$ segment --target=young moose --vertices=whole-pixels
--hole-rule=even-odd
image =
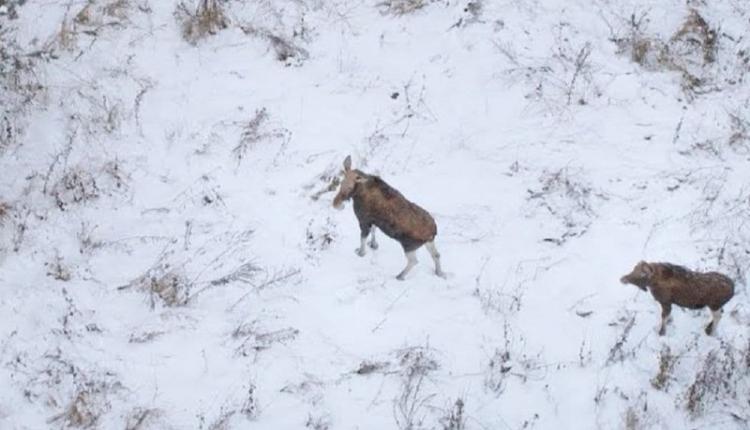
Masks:
[[[422,208],[406,199],[402,194],[390,186],[379,177],[367,174],[357,169],[351,169],[351,157],[347,156],[344,162],[344,177],[340,189],[333,202],[333,206],[338,209],[343,209],[343,201],[353,199],[353,206],[361,231],[361,243],[356,252],[359,256],[365,256],[367,236],[372,235],[370,247],[376,250],[378,246],[375,237],[375,226],[401,244],[407,257],[407,265],[396,277],[402,281],[417,262],[415,251],[425,244],[435,264],[435,273],[441,277],[445,277],[440,264],[440,256],[433,242],[437,232],[436,223],[430,214]]]
[[[706,327],[705,332],[709,335],[713,334],[722,314],[722,308],[734,295],[734,282],[725,275],[715,272],[702,273],[689,270],[683,267],[667,263],[648,263],[642,260],[635,267],[632,272],[622,277],[621,282],[625,284],[632,284],[645,291],[648,289],[662,308],[662,317],[659,335],[664,335],[672,304],[691,309],[699,309],[708,306],[712,313],[712,319]]]

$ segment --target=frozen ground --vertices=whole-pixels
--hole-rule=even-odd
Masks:
[[[0,0],[2,129],[0,157],[0,428],[203,429],[608,429],[747,428],[750,417],[750,312],[745,279],[750,261],[750,82],[750,7],[743,2],[623,1],[231,0],[197,14],[197,3],[147,0]],[[427,252],[405,282],[393,279],[405,262],[397,242],[380,237],[380,249],[360,258],[354,254],[359,232],[352,210],[334,211],[330,189],[348,153],[358,168],[377,174],[435,215],[447,281],[433,276]],[[724,271],[737,281],[737,291],[714,338],[702,334],[709,312],[676,310],[666,337],[656,335],[660,309],[650,296],[617,281],[640,259],[680,263],[696,269]]]

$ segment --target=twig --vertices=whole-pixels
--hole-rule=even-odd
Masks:
[[[236,306],[237,306],[249,296],[253,293],[276,283],[280,282],[297,275],[301,273],[301,269],[294,269],[280,276],[276,276],[258,285],[253,288],[248,292],[242,296],[233,304],[228,308],[228,311],[233,311]]]

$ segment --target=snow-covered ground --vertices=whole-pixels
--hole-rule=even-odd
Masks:
[[[232,0],[219,2],[214,22],[200,21],[196,2],[141,0],[0,0],[0,95],[2,103],[0,163],[0,429],[85,428],[118,429],[374,429],[747,428],[750,417],[750,312],[746,287],[750,248],[750,7],[742,1],[480,0]],[[344,158],[351,153],[355,167],[376,174],[435,215],[446,280],[434,276],[427,251],[405,282],[394,279],[406,261],[397,242],[380,236],[380,249],[358,258],[359,229],[350,205],[338,212],[331,205]],[[660,309],[650,295],[618,281],[642,258],[728,273],[738,285],[715,337],[702,333],[709,312],[675,309],[666,337],[656,335]]]

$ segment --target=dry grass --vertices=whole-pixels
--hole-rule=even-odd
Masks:
[[[629,355],[624,348],[628,340],[629,335],[635,323],[635,314],[630,314],[619,319],[618,323],[623,325],[622,330],[615,343],[610,350],[606,361],[606,365],[610,365],[619,362],[621,362]]]
[[[540,187],[534,190],[528,189],[527,201],[537,207],[545,210],[560,222],[560,231],[543,240],[558,245],[562,245],[570,239],[581,236],[587,232],[593,220],[596,215],[593,208],[594,197],[604,198],[603,194],[595,193],[593,188],[582,179],[579,174],[574,174],[569,168],[543,172],[539,179]]]
[[[72,276],[70,270],[64,263],[61,257],[57,256],[54,261],[45,264],[47,271],[46,275],[63,282],[67,282],[71,280]]]
[[[162,411],[156,409],[142,408],[138,407],[133,409],[128,415],[125,422],[125,430],[145,430],[159,427],[158,422],[159,418],[163,415]]]
[[[265,108],[261,108],[256,110],[252,117],[242,125],[242,129],[239,141],[236,146],[232,149],[232,155],[236,159],[238,166],[246,158],[248,153],[254,149],[256,149],[261,142],[267,142],[269,145],[276,144],[279,148],[273,160],[274,165],[278,163],[280,154],[283,152],[291,137],[291,132],[287,129],[283,127],[274,127],[274,125],[270,120],[269,114]]]
[[[229,21],[219,1],[220,0],[199,0],[197,5],[193,9],[182,2],[178,4],[174,14],[180,25],[183,39],[194,46],[201,40],[211,35],[214,35],[229,26]]]
[[[282,35],[269,30],[249,25],[241,26],[242,31],[247,35],[260,38],[268,42],[275,53],[277,60],[284,63],[288,66],[301,66],[309,57],[309,52],[297,44],[293,38],[286,37]]]
[[[235,348],[235,353],[240,356],[246,357],[251,356],[256,357],[259,352],[266,350],[277,344],[284,344],[294,341],[299,334],[299,330],[291,327],[274,330],[270,330],[259,327],[259,322],[256,320],[239,326],[232,332],[232,338],[239,341],[239,345]]]
[[[659,356],[659,369],[656,376],[651,381],[651,385],[658,390],[666,390],[672,377],[672,373],[679,358],[672,353],[668,345],[664,345]]]
[[[54,199],[57,206],[61,211],[67,210],[71,205],[84,203],[99,198],[101,194],[96,179],[92,173],[82,168],[74,168],[67,171],[51,188],[50,194]]]
[[[697,372],[694,381],[687,390],[684,396],[685,406],[691,417],[695,418],[703,415],[717,405],[721,405],[728,401],[738,399],[737,380],[743,375],[741,363],[745,361],[742,352],[738,352],[732,345],[722,342],[720,346],[706,354],[705,358],[701,367]]]
[[[647,70],[656,71],[671,71],[678,72],[681,76],[683,89],[686,93],[693,94],[702,92],[709,83],[708,79],[704,72],[705,68],[715,62],[719,47],[718,42],[717,32],[696,9],[690,9],[682,24],[672,36],[666,40],[654,35],[650,35],[645,27],[648,20],[646,13],[639,16],[632,14],[630,18],[628,34],[623,37],[616,37],[612,40],[617,44],[619,53],[626,55],[633,61]]]
[[[10,218],[13,207],[10,203],[3,201],[1,202],[0,203],[0,227],[4,225],[6,221]]]
[[[0,144],[0,155],[8,149],[17,145],[24,129],[25,123],[25,115],[35,100],[42,98],[45,93],[45,88],[41,83],[37,70],[37,65],[47,54],[43,52],[33,53],[26,52],[16,42],[12,28],[5,28],[0,22],[0,102]]]
[[[440,421],[440,423],[442,430],[464,430],[466,427],[466,418],[464,415],[464,399],[458,398],[445,416]]]
[[[190,296],[190,291],[193,284],[183,272],[177,268],[173,268],[168,264],[158,264],[142,275],[125,285],[118,287],[118,290],[124,290],[133,287],[144,292],[148,295],[151,308],[155,308],[157,303],[170,307],[183,306],[188,303]]]
[[[432,1],[428,0],[385,0],[376,4],[381,14],[386,15],[402,16],[412,14],[428,5]]]

